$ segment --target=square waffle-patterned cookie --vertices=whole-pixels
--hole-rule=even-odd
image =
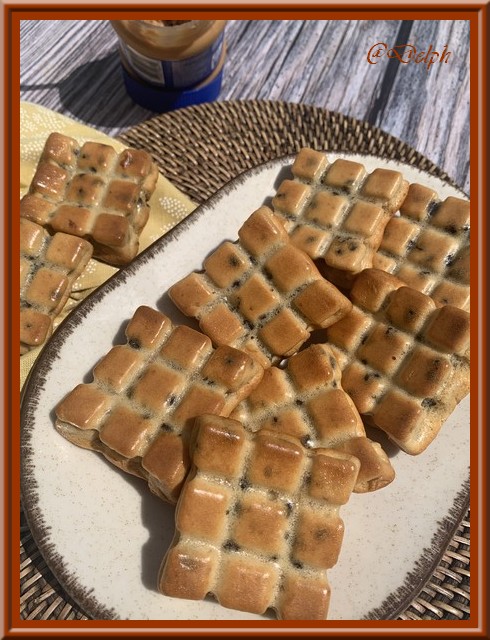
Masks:
[[[158,176],[158,169],[147,152],[128,148],[118,154],[111,146],[87,141],[81,148],[76,140],[58,133],[52,133],[47,140],[28,192],[21,201],[21,215],[55,232],[60,231],[88,239],[94,245],[94,257],[115,265],[128,264],[136,255],[139,248],[139,236],[148,219],[149,211],[148,201],[155,188]]]
[[[313,258],[323,258],[326,265],[326,272],[328,279],[341,286],[349,285],[352,275],[373,266],[373,256],[381,241],[384,229],[392,215],[400,206],[407,192],[408,185],[400,172],[379,167],[369,174],[362,164],[339,158],[331,163],[325,154],[305,147],[297,155],[291,169],[294,178],[283,180],[272,201],[274,211],[283,217],[294,245],[300,248]]]
[[[440,305],[449,304],[469,311],[470,301],[470,203],[461,198],[449,197],[443,201],[439,200],[436,192],[425,186],[415,183],[410,185],[408,194],[400,209],[400,215],[391,219],[385,229],[380,248],[374,257],[373,266],[394,274],[410,286],[429,295]]]
[[[225,607],[260,614],[272,607],[281,619],[326,619],[331,592],[325,571],[336,564],[343,540],[344,524],[339,515],[340,507],[348,501],[357,478],[359,461],[349,454],[329,449],[307,450],[293,437],[264,430],[253,434],[236,421],[212,416],[197,418],[191,446],[193,467],[184,486],[177,506],[175,538],[161,565],[158,588],[164,595],[199,600],[211,593]]]
[[[382,430],[407,453],[419,454],[434,440],[444,422],[458,403],[469,391],[470,316],[466,311],[449,305],[438,307],[432,298],[406,285],[395,276],[372,268],[361,273],[356,278],[350,294],[354,306],[349,314],[325,331],[328,343],[332,346],[342,369],[342,386],[351,397],[362,416]]]
[[[51,334],[54,318],[58,315],[68,299],[74,283],[85,267],[92,255],[92,245],[83,239],[61,233],[50,236],[45,229],[33,222],[26,219],[20,219],[20,355],[24,354],[34,348],[42,345]]]
[[[152,492],[170,502],[175,502],[189,466],[188,441],[194,418],[202,413],[228,415],[261,379],[264,370],[248,355],[227,345],[214,349],[209,338],[187,326],[174,326],[168,317],[144,305],[138,308],[126,328],[127,343],[113,347],[93,369],[93,382],[79,385],[56,407],[56,427],[61,434],[77,445],[100,452],[119,468],[146,479]]]
[[[273,367],[266,370],[260,383],[235,409],[229,417],[242,421],[246,428],[255,432],[264,429],[297,437],[306,448],[330,448],[350,453],[360,460],[361,466],[354,491],[359,493],[377,490],[389,484],[395,477],[394,470],[387,456],[380,445],[367,438],[362,420],[351,398],[341,387],[341,371],[331,349],[327,345],[315,344],[289,358],[285,369]]]
[[[204,272],[194,272],[171,287],[168,295],[185,315],[198,319],[201,330],[217,344],[231,345],[252,354],[264,367],[268,367],[274,359],[294,353],[309,338],[311,329],[325,327],[335,322],[350,309],[351,303],[337,288],[322,277],[311,259],[303,252],[292,245],[280,220],[268,207],[261,207],[250,216],[240,229],[238,242],[224,242],[204,261]]]

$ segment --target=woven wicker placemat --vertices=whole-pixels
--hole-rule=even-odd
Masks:
[[[205,104],[161,115],[137,126],[121,135],[120,139],[129,145],[145,149],[152,153],[163,175],[198,204],[202,203],[221,187],[242,172],[267,161],[295,153],[304,145],[335,152],[351,152],[371,154],[404,162],[452,183],[443,171],[404,142],[367,123],[319,108],[305,105],[270,101],[236,101]],[[405,620],[456,620],[469,618],[470,546],[470,526],[468,510],[431,575],[398,618]],[[24,514],[21,508],[20,578],[21,585],[20,614],[22,619],[39,620],[87,620],[86,616],[67,595],[47,566],[33,539]]]

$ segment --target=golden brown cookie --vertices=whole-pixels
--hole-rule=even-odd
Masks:
[[[139,236],[148,219],[149,211],[148,201],[155,188],[158,176],[158,169],[147,152],[128,148],[118,154],[111,146],[87,141],[81,148],[76,140],[58,133],[52,133],[47,140],[28,192],[21,201],[21,216],[29,219],[54,232],[58,231],[85,238],[94,245],[94,257],[115,265],[128,264],[136,255],[139,248]]]
[[[362,420],[357,409],[348,394],[341,388],[341,371],[332,351],[327,345],[315,344],[289,358],[285,369],[273,367],[266,370],[260,383],[235,409],[230,416],[240,421],[249,430],[254,432],[264,429],[297,437],[306,448],[330,448],[350,453],[360,460],[361,466],[354,491],[359,492],[373,491],[384,487],[394,479],[394,469],[380,445],[367,438]]]
[[[391,219],[386,227],[380,247],[374,258],[373,266],[394,274],[411,287],[429,295],[440,305],[449,304],[470,311],[470,202],[463,199],[451,196],[441,201],[435,191],[428,187],[415,183],[410,185],[407,196],[400,209],[400,215]]]
[[[349,314],[325,331],[326,338],[342,368],[342,386],[353,400],[362,417],[381,429],[406,452],[412,454],[421,453],[435,438],[444,422],[458,403],[469,391],[470,316],[466,311],[449,305],[438,307],[431,297],[405,285],[400,279],[383,271],[372,269],[363,272],[356,277],[350,296],[354,306]]]
[[[369,174],[362,164],[339,158],[331,163],[324,153],[304,147],[296,157],[292,166],[292,179],[285,179],[279,187],[272,201],[274,211],[284,219],[293,244],[303,250],[312,258],[324,258],[327,278],[340,286],[347,286],[354,274],[373,266],[373,257],[380,244],[384,229],[392,215],[398,209],[406,194],[408,185],[400,172],[379,167]]]
[[[325,571],[337,563],[343,538],[344,524],[339,515],[340,507],[348,501],[357,478],[360,462],[350,454],[328,449],[308,450],[295,438],[265,430],[252,434],[232,419],[203,416],[197,420],[191,445],[193,467],[186,481],[177,506],[175,538],[161,565],[158,588],[164,595],[198,600],[211,593],[225,607],[261,614],[272,607],[281,619],[326,619],[331,592]]]
[[[352,307],[347,298],[340,293],[337,288],[322,277],[311,259],[303,252],[291,244],[281,221],[266,207],[262,207],[251,215],[240,229],[238,242],[224,242],[204,261],[204,272],[194,272],[171,287],[168,294],[184,315],[198,318],[200,329],[218,345],[226,344],[242,349],[251,354],[265,367],[279,357],[293,354],[309,338],[311,329],[328,326],[344,315]]]
[[[92,246],[85,240],[61,233],[50,236],[45,229],[30,220],[20,219],[20,355],[24,354],[35,347],[41,346],[51,334],[53,321],[65,304],[72,290],[73,284],[85,267],[92,254]]]
[[[146,479],[152,491],[169,502],[175,502],[189,466],[188,440],[195,416],[206,414],[228,415],[260,380],[264,371],[249,355],[227,346],[213,348],[208,337],[186,326],[174,326],[168,317],[146,306],[138,308],[126,328],[127,344],[114,346],[93,369],[93,382],[79,385],[56,407],[56,427],[61,434],[77,445],[100,452],[109,460],[123,470]]]

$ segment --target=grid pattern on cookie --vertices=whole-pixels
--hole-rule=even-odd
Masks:
[[[265,430],[255,434],[250,433],[236,420],[203,416],[196,421],[195,440],[191,448],[193,468],[184,486],[176,511],[176,537],[161,565],[158,589],[165,595],[200,600],[210,593],[225,607],[261,614],[272,607],[281,619],[324,619],[327,613],[330,593],[326,571],[337,563],[342,543],[344,526],[339,514],[340,507],[348,501],[358,473],[359,463],[353,456],[328,449],[305,450],[297,439]]]
[[[54,318],[60,313],[70,294],[75,281],[83,270],[92,255],[92,246],[85,240],[61,233],[50,236],[44,228],[26,219],[20,219],[20,351],[21,355],[43,344],[50,335]]]
[[[147,151],[127,149],[119,154],[109,145],[87,142],[80,147],[76,140],[55,132],[48,137],[28,192],[21,200],[21,216],[48,228],[52,232],[60,231],[88,239],[94,246],[94,256],[115,265],[126,264],[136,255],[139,245],[139,236],[148,219],[149,211],[148,201],[156,185],[158,171]]]
[[[310,258],[303,252],[292,245],[279,218],[266,207],[262,207],[251,215],[240,229],[238,242],[225,242],[205,259],[203,272],[194,272],[170,288],[169,295],[180,310],[187,315],[198,319],[201,330],[217,344],[226,344],[248,351],[266,368],[274,359],[294,353],[309,337],[311,328],[326,327],[344,315],[351,306],[347,298],[333,285],[323,278]]]
[[[305,147],[297,155],[292,166],[293,179],[283,180],[272,201],[274,211],[284,218],[293,243],[313,258],[323,258],[330,268],[355,273],[372,266],[373,255],[379,246],[384,228],[401,203],[408,187],[400,172],[379,168],[368,174],[362,164],[339,158],[330,164],[325,154]]]
[[[203,413],[227,415],[261,378],[263,370],[249,355],[229,347],[213,348],[208,337],[186,326],[174,326],[168,317],[148,307],[138,307],[126,330],[127,344],[114,346],[93,369],[93,382],[78,385],[56,408],[58,430],[75,443],[100,452],[122,469],[147,479],[150,487],[158,496],[175,503],[189,464],[187,442],[194,418]]]
[[[410,286],[429,295],[439,304],[450,304],[469,311],[470,297],[470,202],[451,196],[442,201],[438,197],[436,192],[425,186],[415,183],[410,185],[407,196],[400,210],[400,215],[391,219],[385,229],[383,238],[378,251],[373,260],[373,266],[394,274]]]
[[[297,437],[305,448],[335,448],[355,455],[362,462],[354,491],[362,492],[380,489],[394,480],[394,470],[388,458],[380,446],[366,437],[364,425],[358,411],[350,397],[341,387],[341,370],[329,346],[321,344],[315,344],[288,359],[286,368],[272,367],[266,370],[261,381],[248,397],[235,408],[230,417],[238,420],[253,432],[264,429]]]
[[[417,454],[424,450],[436,436],[444,422],[458,403],[469,391],[469,357],[470,321],[468,312],[452,306],[437,307],[432,298],[407,286],[395,276],[372,268],[363,272],[357,276],[351,291],[352,311],[340,321],[326,330],[327,341],[333,348],[342,370],[342,387],[349,393],[361,415],[383,430],[407,453]]]

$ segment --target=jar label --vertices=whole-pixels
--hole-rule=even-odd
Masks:
[[[197,84],[205,79],[214,71],[218,64],[222,53],[224,37],[222,32],[215,42],[206,50],[192,57],[186,59],[169,61],[162,61],[142,55],[123,41],[120,41],[122,52],[126,62],[136,75],[152,84],[169,89],[178,89],[187,88]]]

